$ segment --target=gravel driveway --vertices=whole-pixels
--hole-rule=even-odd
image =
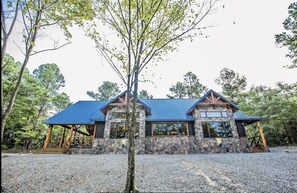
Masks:
[[[270,153],[242,153],[208,154],[168,155],[136,155],[136,185],[140,192],[270,192],[297,192],[297,148],[283,151],[283,149],[272,149]],[[1,185],[5,192],[72,192],[119,192],[123,190],[125,185],[127,162],[127,155],[117,155],[113,154],[105,155],[75,155],[23,154],[2,154],[2,172]]]

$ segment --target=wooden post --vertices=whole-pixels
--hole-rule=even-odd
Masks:
[[[47,133],[45,142],[43,148],[48,148],[51,138],[52,131],[53,127],[53,125],[49,125],[49,127]]]
[[[62,148],[63,146],[64,141],[65,137],[66,128],[64,126],[63,131],[59,144],[59,148]]]
[[[266,152],[270,150],[269,149],[266,142],[263,132],[262,128],[261,127],[260,121],[257,121],[256,124],[257,127],[259,132],[262,143],[264,147],[264,151]]]
[[[65,151],[66,150],[70,147],[71,143],[71,141],[73,133],[73,127],[75,126],[71,126],[70,133],[70,134],[64,146]]]
[[[96,136],[96,128],[97,130],[96,125],[95,123],[94,127],[93,138],[97,137]]]

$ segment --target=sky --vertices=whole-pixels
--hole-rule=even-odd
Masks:
[[[277,81],[281,81],[285,83],[290,83],[297,82],[297,69],[287,69],[282,67],[292,61],[285,57],[287,52],[286,48],[280,48],[275,43],[274,35],[284,31],[282,24],[285,19],[288,15],[288,6],[294,1],[286,0],[223,0],[217,5],[218,9],[217,12],[207,18],[204,22],[215,26],[206,31],[207,38],[196,38],[193,42],[185,41],[179,44],[178,50],[165,56],[166,61],[159,62],[157,66],[150,66],[147,76],[151,83],[140,83],[140,90],[145,89],[156,98],[166,98],[166,94],[170,94],[169,88],[177,82],[183,80],[183,75],[190,71],[197,75],[201,83],[205,85],[210,89],[221,92],[221,88],[214,81],[219,75],[220,70],[224,68],[229,68],[246,77],[249,87],[253,85],[264,85],[273,87]],[[65,92],[69,95],[72,102],[80,100],[93,100],[85,93],[88,91],[94,91],[105,81],[115,82],[122,86],[122,92],[124,88],[121,81],[116,74],[98,53],[92,40],[85,36],[83,31],[77,28],[73,28],[72,33],[73,34],[72,43],[56,51],[46,52],[32,56],[29,61],[28,67],[31,72],[41,64],[50,63],[54,63],[58,65],[65,78],[66,84],[61,91]],[[22,55],[17,47],[12,43],[7,47],[7,52],[18,60],[22,60]],[[49,35],[59,39],[63,42],[63,36],[56,29],[46,30]],[[35,43],[40,47],[52,47],[52,42],[41,38]],[[11,42],[19,38],[20,34],[17,29],[11,38]]]

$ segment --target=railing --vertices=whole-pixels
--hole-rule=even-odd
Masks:
[[[263,145],[261,139],[261,137],[259,136],[255,136],[247,139],[250,141],[251,141],[250,147],[262,147]]]

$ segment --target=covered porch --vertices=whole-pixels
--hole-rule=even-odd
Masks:
[[[250,146],[253,150],[253,152],[268,152],[270,151],[265,138],[261,124],[261,120],[262,122],[263,118],[259,117],[248,116],[239,111],[238,111],[234,113],[234,115],[235,119],[237,128],[240,136],[241,132],[245,132],[245,129],[239,129],[248,125],[255,124],[256,124],[257,129],[258,131],[258,135],[248,138],[248,139],[250,142]],[[246,136],[246,133],[241,134]]]

